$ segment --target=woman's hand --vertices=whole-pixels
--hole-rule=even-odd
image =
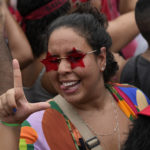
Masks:
[[[22,82],[21,73],[18,61],[16,60],[17,59],[13,60],[13,65],[14,83],[14,87],[13,89],[9,89],[7,92],[0,96],[0,120],[1,120],[7,123],[21,123],[31,114],[37,111],[49,108],[50,107],[49,103],[45,102],[35,103],[29,103],[26,98],[24,94],[23,88],[22,86]]]

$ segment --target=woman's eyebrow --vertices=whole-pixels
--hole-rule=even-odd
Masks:
[[[80,50],[76,49],[74,50],[70,50],[72,51],[67,52],[67,56],[69,53],[69,55],[75,53],[84,53]]]
[[[68,55],[70,55],[76,53],[83,53],[81,50],[77,49],[73,49],[69,51],[65,54]],[[57,54],[51,54],[51,57],[61,57]]]
[[[51,54],[51,57],[59,57],[59,55],[53,54]]]

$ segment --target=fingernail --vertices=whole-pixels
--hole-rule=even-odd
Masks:
[[[13,108],[13,112],[16,113],[17,111],[17,109],[15,108]]]

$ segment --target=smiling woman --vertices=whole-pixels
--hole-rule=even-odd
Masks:
[[[135,119],[138,111],[148,105],[149,99],[139,90],[137,88],[126,85],[108,83],[110,79],[115,73],[118,68],[117,64],[114,60],[113,56],[109,50],[111,43],[111,39],[105,28],[106,21],[103,15],[99,13],[96,9],[86,8],[86,10],[69,15],[63,16],[54,21],[51,25],[49,25],[46,34],[47,46],[48,52],[46,58],[42,62],[45,66],[47,71],[46,73],[53,86],[64,99],[65,103],[69,104],[75,110],[77,115],[86,125],[89,130],[94,134],[93,138],[86,141],[73,122],[63,112],[58,104],[54,101],[30,104],[25,97],[22,87],[20,71],[17,61],[14,59],[14,82],[15,88],[11,89],[0,97],[0,118],[2,121],[0,128],[6,136],[0,136],[0,145],[4,150],[9,150],[13,147],[17,150],[19,145],[21,150],[25,149],[54,150],[81,150],[97,148],[99,150],[99,145],[100,143],[104,150],[120,150],[121,145],[126,138],[128,131],[128,127],[132,120]],[[10,140],[10,145],[6,144],[7,136],[11,137]],[[18,145],[21,122],[22,124],[20,142]],[[94,138],[97,142],[93,144],[89,144]],[[17,108],[17,112],[13,112],[13,108]],[[32,135],[28,130],[34,131]],[[145,105],[142,104],[143,100]]]

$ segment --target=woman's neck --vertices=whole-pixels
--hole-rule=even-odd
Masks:
[[[75,104],[74,105],[78,112],[79,111],[83,112],[86,111],[84,112],[89,111],[96,111],[103,110],[108,102],[110,101],[109,99],[113,98],[109,91],[105,88],[105,86],[102,87],[98,90],[102,92],[99,92],[95,95],[92,97],[92,96],[87,99],[85,103]]]

